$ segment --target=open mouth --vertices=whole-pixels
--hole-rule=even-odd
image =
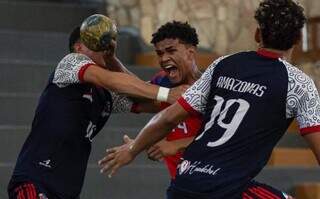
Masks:
[[[173,65],[166,65],[168,66],[164,66],[162,67],[164,71],[168,74],[168,76],[173,78],[174,77],[178,74],[178,68]]]

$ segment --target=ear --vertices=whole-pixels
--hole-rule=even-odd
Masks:
[[[261,43],[262,42],[261,35],[261,31],[259,27],[257,27],[255,33],[255,40],[257,43]]]
[[[191,45],[191,46],[188,47],[188,51],[191,58],[194,59],[196,55],[197,49],[196,51],[196,47]]]

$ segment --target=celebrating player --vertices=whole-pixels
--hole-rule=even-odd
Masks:
[[[319,162],[320,160],[320,101],[318,92],[313,82],[309,77],[286,60],[291,54],[294,45],[298,43],[301,37],[301,30],[306,20],[302,7],[292,0],[263,0],[254,14],[258,24],[255,39],[261,46],[257,51],[242,52],[220,58],[213,62],[199,80],[173,105],[156,115],[141,131],[134,141],[108,150],[108,154],[101,162],[103,172],[109,172],[111,176],[122,166],[131,162],[139,153],[165,137],[176,126],[190,116],[204,117],[200,132],[194,140],[185,151],[175,179],[166,193],[169,199],[181,199],[192,198],[196,199],[255,198],[289,198],[284,194],[280,195],[272,189],[260,189],[261,184],[251,181],[262,169],[266,164],[275,145],[285,132],[292,120],[296,118],[299,124],[301,133],[309,143]]]

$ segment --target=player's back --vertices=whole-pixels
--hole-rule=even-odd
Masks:
[[[206,104],[202,129],[195,140],[185,152],[183,161],[178,170],[177,177],[174,187],[178,190],[188,190],[192,192],[209,194],[211,198],[236,198],[240,196],[248,181],[258,174],[267,162],[274,146],[284,133],[294,117],[293,113],[295,104],[299,99],[304,90],[297,94],[293,91],[310,83],[310,79],[300,71],[270,52],[259,51],[257,52],[244,52],[229,56],[217,62],[211,77],[209,95]]]

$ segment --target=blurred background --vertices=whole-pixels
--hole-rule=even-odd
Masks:
[[[200,41],[199,52],[197,59],[198,66],[203,70],[218,56],[236,52],[242,50],[253,50],[257,47],[253,39],[255,24],[252,15],[259,2],[254,0],[96,0],[0,0],[0,138],[0,199],[7,198],[6,187],[18,154],[23,143],[29,131],[38,97],[47,82],[48,75],[52,72],[58,62],[68,51],[68,33],[85,18],[94,13],[106,14],[115,20],[119,29],[117,55],[127,67],[144,80],[149,80],[159,69],[153,49],[149,42],[152,34],[159,26],[174,19],[188,22],[197,29]],[[140,155],[135,163],[122,169],[117,175],[110,179],[100,174],[97,162],[103,155],[106,148],[122,142],[122,135],[126,133],[134,137],[140,128],[153,116],[149,114],[113,114],[100,134],[93,140],[93,148],[81,197],[85,199],[141,199],[146,198],[159,199],[164,198],[166,188],[169,182],[169,176],[163,164],[149,161],[144,155]],[[256,179],[295,195],[297,199],[320,199],[320,170],[314,158],[303,139],[299,136],[298,129],[294,122],[282,139],[273,153],[268,165]],[[293,62],[314,79],[320,89],[320,0],[300,0],[308,17],[308,22],[304,30],[303,40],[294,53]]]

